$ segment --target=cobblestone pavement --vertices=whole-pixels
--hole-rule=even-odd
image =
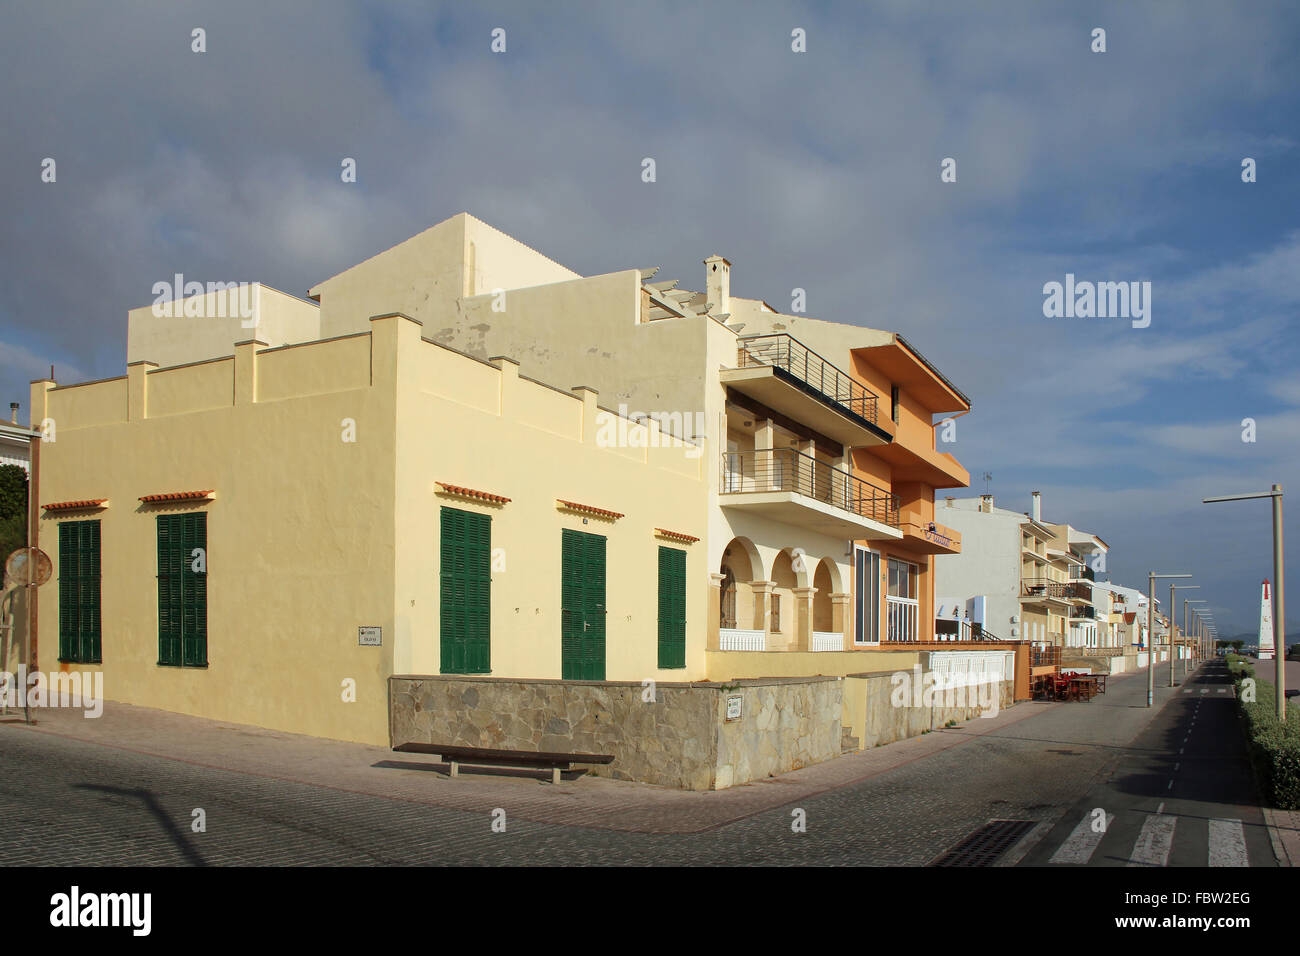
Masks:
[[[1112,679],[1108,693],[1087,704],[1022,704],[1004,714],[721,793],[688,793],[583,777],[557,787],[531,779],[486,775],[449,780],[435,773],[375,766],[396,756],[381,748],[314,740],[125,707],[95,722],[52,715],[38,726],[0,725],[0,864],[392,865],[409,864],[867,864],[925,864],[991,818],[1043,821],[1040,834],[1086,793],[1149,722],[1144,672]],[[194,809],[206,814],[206,832],[191,831]],[[806,833],[792,832],[796,809],[806,814]],[[505,812],[505,832],[492,830],[497,807]],[[1158,705],[1176,693],[1158,687]]]

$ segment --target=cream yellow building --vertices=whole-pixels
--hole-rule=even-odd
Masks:
[[[98,621],[79,636],[58,601],[73,591],[51,590],[40,620],[38,663],[70,669],[103,668],[107,699],[336,738],[387,744],[387,679],[394,673],[440,672],[440,528],[445,508],[490,518],[490,673],[501,677],[561,678],[562,537],[567,530],[603,540],[607,572],[606,674],[609,679],[699,679],[705,675],[703,629],[685,642],[683,668],[659,668],[657,566],[661,547],[683,556],[687,620],[703,622],[706,570],[697,544],[705,525],[704,465],[697,446],[660,440],[651,424],[621,421],[601,410],[594,390],[560,391],[524,378],[513,361],[481,362],[426,340],[414,320],[391,314],[369,320],[366,331],[278,349],[243,340],[230,356],[164,369],[133,362],[124,378],[69,386],[41,380],[31,388],[34,419],[50,421],[54,438],[43,443],[41,544],[53,557],[59,587],[69,587],[67,526],[93,527],[98,552],[82,583],[98,572]],[[201,516],[203,535],[184,556],[206,596],[193,660],[160,664],[159,526],[173,516]],[[634,447],[604,447],[596,437],[610,422],[641,436]]]
[[[174,283],[183,296],[129,312],[127,375],[83,384],[32,383],[32,421],[43,423],[40,542],[55,561],[56,586],[42,595],[38,662],[71,670],[103,668],[107,699],[342,739],[388,744],[394,731],[391,680],[433,675],[488,681],[562,682],[642,685],[844,675],[942,665],[949,674],[969,665],[1008,681],[1012,652],[984,646],[973,656],[934,641],[933,556],[960,552],[961,535],[935,521],[934,488],[968,483],[954,456],[936,451],[933,414],[967,410],[970,403],[897,334],[800,318],[796,329],[850,370],[827,361],[789,331],[790,320],[762,302],[731,296],[728,260],[706,258],[704,292],[691,292],[640,267],[586,278],[464,213],[314,286],[306,302],[263,285],[215,290]],[[776,688],[768,697],[830,709],[812,721],[834,737],[811,757],[784,756],[786,769],[838,747],[841,693]],[[716,772],[713,779],[744,780],[758,771],[745,762]],[[600,700],[574,720],[600,722]]]

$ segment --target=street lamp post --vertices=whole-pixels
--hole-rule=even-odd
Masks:
[[[1154,588],[1156,579],[1181,578],[1188,578],[1193,576],[1188,573],[1181,573],[1173,574],[1167,573],[1159,574],[1153,571],[1149,575],[1148,608],[1148,695],[1147,708],[1152,707],[1154,702],[1155,671],[1156,663],[1154,625],[1154,607],[1155,601]],[[1168,612],[1169,626],[1172,634],[1174,611],[1172,605]],[[1173,600],[1171,590],[1171,606]]]
[[[1203,661],[1206,656],[1203,640],[1202,619],[1198,609],[1191,608],[1192,621],[1191,626],[1196,635],[1196,644],[1197,656]],[[1189,605],[1204,604],[1209,603],[1207,599],[1184,599],[1185,619],[1185,628]],[[1185,678],[1189,671],[1189,663],[1185,663]]]
[[[1178,585],[1170,584],[1169,630],[1169,646],[1170,654],[1169,677],[1169,684],[1171,688],[1175,686],[1176,650],[1174,637],[1176,629],[1173,616],[1176,612],[1176,604],[1175,589],[1199,589],[1200,585]],[[1185,604],[1185,628],[1184,632],[1186,637],[1186,601]]]
[[[1202,503],[1207,503],[1262,498],[1272,498],[1274,587],[1273,607],[1274,649],[1276,666],[1275,685],[1277,701],[1276,712],[1279,720],[1285,720],[1285,675],[1284,664],[1286,652],[1285,642],[1284,559],[1282,508],[1283,491],[1281,484],[1273,484],[1271,491],[1266,492],[1205,498]]]

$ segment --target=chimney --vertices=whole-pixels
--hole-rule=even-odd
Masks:
[[[1031,493],[1032,504],[1030,517],[1037,522],[1041,522],[1041,494],[1038,490]]]
[[[991,513],[994,506],[994,499],[992,494],[983,494],[980,499],[980,511],[984,513]]]
[[[18,424],[18,417],[19,403],[12,402],[10,403],[11,415],[10,423],[14,424]]]
[[[714,314],[725,314],[730,312],[729,301],[729,273],[731,262],[720,256],[714,255],[703,260],[706,267],[706,288],[707,302],[712,304]]]

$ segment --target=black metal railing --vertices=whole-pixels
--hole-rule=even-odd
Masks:
[[[1085,566],[1085,567],[1079,570],[1075,574],[1076,578],[1083,579],[1091,582],[1095,580],[1095,573],[1093,569]]]
[[[738,362],[741,367],[768,366],[784,370],[797,379],[843,407],[856,416],[874,424],[878,422],[878,397],[859,382],[787,333],[778,333],[746,337],[739,340]]]
[[[1056,599],[1082,598],[1087,600],[1090,596],[1090,590],[1087,586],[1066,582],[1061,582],[1042,577],[1022,578],[1021,587],[1021,594],[1025,596],[1035,596]]]
[[[1001,640],[997,636],[983,627],[980,623],[950,618],[935,618],[935,636],[937,641],[980,641],[995,642]]]
[[[723,454],[721,463],[720,490],[722,494],[753,492],[794,492],[831,505],[854,514],[896,527],[899,523],[899,500],[897,496],[851,475],[845,471],[793,449],[759,449]]]

